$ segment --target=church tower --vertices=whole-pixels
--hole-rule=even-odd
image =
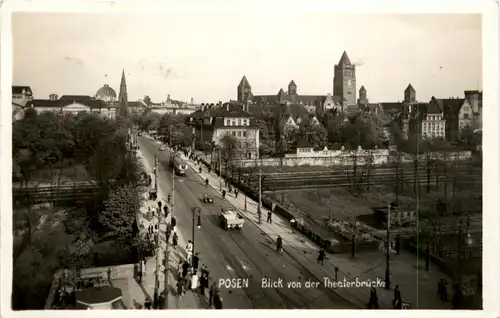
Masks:
[[[416,92],[414,88],[413,88],[411,84],[410,83],[406,89],[405,88],[404,95],[404,101],[410,103],[415,102],[416,100]]]
[[[119,96],[119,107],[118,112],[119,110],[119,116],[122,117],[126,118],[128,115],[128,104],[127,89],[124,70],[122,70],[122,74],[120,87]]]
[[[361,86],[360,90],[359,91],[359,95],[358,104],[368,104],[367,93],[367,92],[364,86]]]
[[[334,68],[333,91],[334,96],[340,101],[341,105],[356,105],[356,81],[355,66],[350,61],[347,55],[346,51],[344,51],[338,64],[336,64]]]
[[[237,100],[241,102],[242,101],[246,100],[248,98],[249,100],[252,96],[251,87],[246,77],[247,76],[243,76],[237,88]]]
[[[291,95],[297,95],[297,86],[296,84],[293,80],[289,83],[288,88],[288,94]]]

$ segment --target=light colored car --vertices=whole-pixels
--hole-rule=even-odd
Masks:
[[[223,229],[227,230],[231,228],[241,229],[243,226],[244,222],[244,218],[235,210],[231,208],[222,208],[219,216],[220,220],[220,223]]]

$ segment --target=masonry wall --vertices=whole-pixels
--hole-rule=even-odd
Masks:
[[[388,163],[389,155],[389,150],[383,149],[384,150],[364,151],[366,150],[350,151],[344,151],[340,150],[336,151],[328,151],[326,155],[321,155],[312,153],[308,156],[298,155],[288,155],[284,158],[272,158],[256,160],[241,160],[237,163],[242,167],[252,167],[257,165],[268,166],[280,166],[282,161],[283,166],[287,166],[291,167],[296,166],[323,166],[346,165],[351,165],[355,159],[357,165],[364,165],[367,160],[371,155],[373,159],[372,164],[377,165]]]

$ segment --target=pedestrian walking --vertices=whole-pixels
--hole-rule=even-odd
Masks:
[[[198,287],[198,278],[199,280],[197,273],[197,272],[198,271],[194,270],[193,275],[191,277],[191,289],[194,293]]]
[[[325,250],[322,247],[319,252],[318,259],[317,257],[318,264],[324,265],[324,260],[326,256]]]
[[[448,301],[447,288],[447,283],[445,279],[441,279],[438,283],[438,290],[437,292],[439,296],[441,301],[447,302]]]
[[[401,293],[399,289],[399,285],[396,285],[394,290],[393,307],[397,309],[401,309]]]
[[[396,236],[395,244],[396,254],[399,255],[400,253],[401,242],[400,241],[400,236],[398,233]]]
[[[283,249],[283,245],[282,247],[283,244],[281,236],[278,236],[277,241],[277,251],[278,253],[282,253]]]
[[[187,260],[190,264],[192,261],[193,245],[191,241],[192,240],[189,240],[187,245],[186,248],[187,258]]]
[[[177,296],[179,300],[182,296],[184,292],[184,282],[182,278],[180,278],[177,282],[176,286],[177,288]]]
[[[203,173],[202,172],[202,167],[200,165],[199,170],[199,174]]]
[[[210,287],[209,294],[209,308],[211,308],[213,303],[214,299],[215,296],[218,291],[218,288],[216,282],[214,281]]]
[[[144,307],[149,310],[151,309],[152,305],[151,301],[148,299],[146,299],[144,303]]]
[[[209,165],[208,170],[209,174],[211,171],[211,167]]]
[[[200,280],[200,293],[203,295],[205,295],[205,289],[207,285],[208,281],[208,279],[205,271],[202,271],[201,277]]]
[[[205,180],[205,186],[208,187],[209,181],[209,180],[207,177]]]
[[[172,215],[171,220],[172,231],[175,231],[176,227],[176,221],[175,216],[174,218]]]
[[[225,199],[226,193],[226,191],[224,190],[222,190],[222,195],[223,199]]]
[[[182,266],[182,278],[185,278],[187,276],[189,268],[189,263],[186,261],[185,260]]]
[[[292,232],[293,233],[294,233],[296,226],[296,221],[293,217],[290,221]]]
[[[267,223],[272,223],[272,218],[271,220],[272,216],[272,212],[270,211],[268,211],[267,216]]]
[[[174,232],[172,239],[172,246],[175,250],[176,249],[178,242],[178,238],[177,233]]]
[[[236,187],[235,189],[235,198],[239,197],[238,196],[239,191]]]
[[[223,300],[221,296],[219,291],[217,291],[214,297],[214,303],[215,309],[222,309],[223,307]]]
[[[368,309],[378,309],[379,307],[378,302],[378,298],[377,293],[375,287],[372,287],[370,293],[370,297],[368,305]]]
[[[146,274],[146,262],[143,260],[145,259],[141,260],[141,264],[142,276],[145,276]]]
[[[193,267],[194,270],[197,271],[199,263],[199,253],[196,253],[194,256],[192,261]]]

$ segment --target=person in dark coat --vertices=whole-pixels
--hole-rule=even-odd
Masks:
[[[207,275],[205,271],[202,271],[202,275],[200,281],[200,293],[203,295],[205,295],[205,289],[208,283],[208,279]]]
[[[151,309],[152,305],[151,301],[148,299],[147,298],[144,304],[144,307],[149,310]]]
[[[172,245],[175,250],[178,244],[178,238],[177,233],[174,232],[172,239]]]
[[[207,188],[209,184],[209,180],[207,177],[205,180],[205,185]]]
[[[270,211],[268,211],[267,216],[267,223],[272,223],[272,212]]]
[[[461,286],[457,284],[456,284],[453,286],[454,294],[451,301],[453,309],[461,309],[464,298],[462,291]]]
[[[194,270],[197,271],[199,263],[199,253],[196,253],[194,256],[192,261],[193,267]]]
[[[212,303],[214,300],[215,295],[218,293],[218,289],[216,283],[217,282],[213,282],[209,290],[209,305],[210,309],[212,307]]]
[[[322,247],[319,252],[317,260],[318,262],[318,264],[324,265],[324,260],[326,256],[325,250]]]
[[[400,241],[400,237],[399,233],[396,237],[395,247],[396,251],[396,254],[399,255],[400,253],[401,242]]]
[[[223,199],[225,199],[226,193],[226,191],[224,190],[222,190],[222,195]]]
[[[223,307],[222,298],[220,294],[220,292],[216,292],[216,293],[214,297],[214,303],[215,309],[222,309]]]
[[[277,241],[277,252],[281,252],[281,251],[283,247],[283,242],[281,236],[278,236]]]
[[[182,266],[182,277],[185,278],[186,278],[189,268],[190,267],[188,262],[186,261],[185,261]]]
[[[239,197],[238,196],[239,191],[236,187],[235,189],[235,198]]]
[[[394,308],[399,309],[400,309],[402,304],[401,293],[399,289],[399,285],[396,285],[394,291],[394,295],[393,304]]]
[[[368,307],[370,309],[378,309],[379,307],[378,302],[378,298],[377,293],[375,287],[372,287],[370,293],[370,297]]]

